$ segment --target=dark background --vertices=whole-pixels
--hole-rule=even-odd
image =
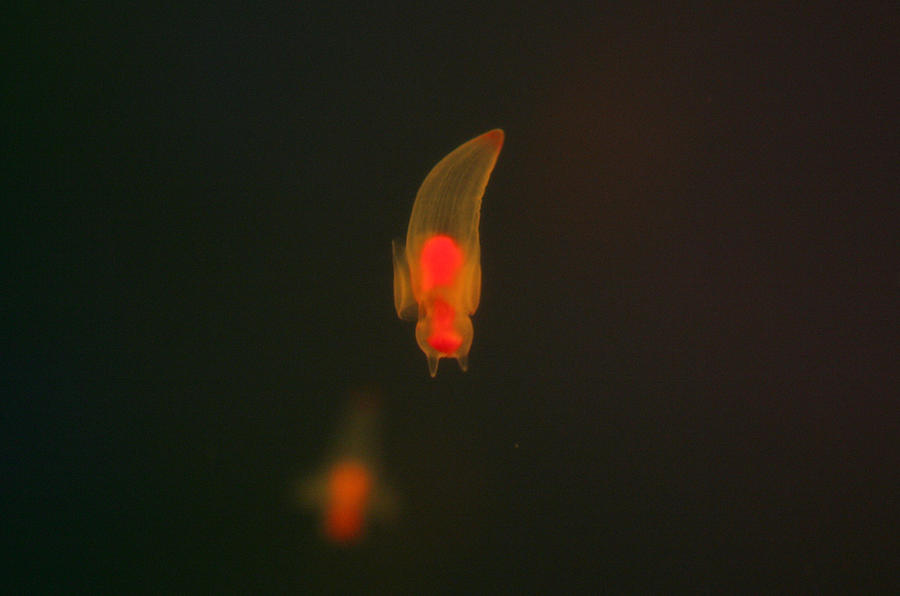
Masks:
[[[897,110],[898,15],[888,2],[838,11],[696,6],[683,12],[611,4],[583,9],[532,4],[328,7],[290,3],[36,8],[10,15],[4,39],[4,282],[3,533],[12,570],[3,583],[25,592],[168,593],[712,591],[889,591],[897,588],[898,426]],[[432,381],[409,326],[392,309],[390,239],[404,234],[416,189],[432,166],[455,146],[495,126],[506,130],[506,143],[484,199],[481,226],[484,283],[468,374],[446,360]],[[403,498],[396,522],[374,526],[362,545],[343,550],[321,542],[315,517],[289,503],[290,485],[318,466],[350,391],[371,386],[382,395],[385,478]]]

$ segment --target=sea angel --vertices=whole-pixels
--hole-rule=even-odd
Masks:
[[[429,173],[418,191],[411,214],[405,245],[399,240],[393,241],[394,301],[399,318],[406,320],[417,320],[416,341],[427,357],[430,375],[435,377],[440,358],[456,358],[463,372],[468,368],[468,354],[473,340],[473,327],[470,317],[478,307],[481,283],[479,224],[482,197],[504,141],[503,130],[494,129],[465,143],[443,158]]]

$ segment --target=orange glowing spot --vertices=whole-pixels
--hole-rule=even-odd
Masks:
[[[325,532],[328,538],[336,542],[344,543],[356,540],[362,533],[365,512],[371,489],[371,478],[365,466],[355,461],[341,461],[333,467],[328,480],[328,495],[329,501],[325,518]]]
[[[420,261],[422,273],[422,292],[428,292],[436,286],[448,286],[453,284],[457,274],[463,264],[463,254],[451,237],[444,235],[435,235],[428,239],[423,246]]]
[[[443,354],[453,354],[459,347],[462,343],[463,338],[454,328],[455,311],[452,306],[445,301],[440,299],[435,299],[431,306],[430,318],[431,324],[431,333],[428,338],[428,342],[434,349]]]

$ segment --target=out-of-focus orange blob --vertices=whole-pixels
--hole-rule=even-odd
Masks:
[[[366,467],[358,461],[347,460],[336,463],[330,473],[328,480],[328,500],[325,518],[325,532],[328,538],[335,542],[344,543],[354,541],[361,536],[366,509],[371,491],[372,479]]]

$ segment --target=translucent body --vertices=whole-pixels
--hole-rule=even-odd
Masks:
[[[430,172],[417,193],[410,220],[405,245],[394,240],[394,300],[398,316],[405,320],[417,320],[416,337],[418,345],[426,355],[431,376],[435,377],[440,358],[456,358],[462,370],[466,370],[473,337],[473,327],[470,317],[476,310],[479,302],[481,283],[479,228],[481,201],[490,175],[495,165],[504,140],[503,130],[495,129],[465,143],[443,158]]]

